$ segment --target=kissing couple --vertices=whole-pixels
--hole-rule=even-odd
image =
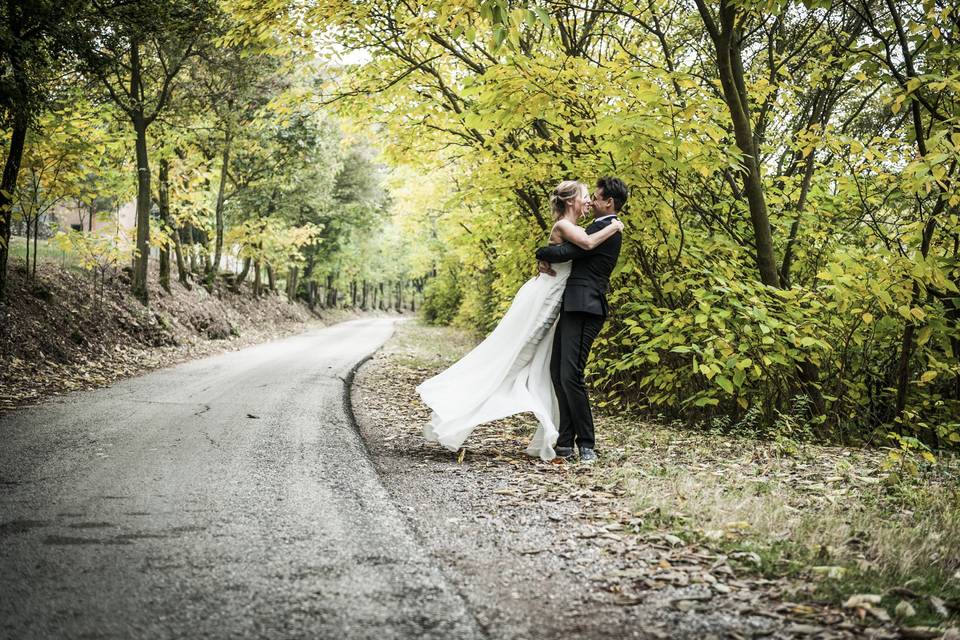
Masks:
[[[549,197],[554,221],[547,245],[536,250],[539,274],[522,285],[499,324],[479,345],[446,370],[418,385],[417,392],[433,412],[431,420],[424,428],[424,437],[456,452],[476,426],[514,414],[532,412],[540,423],[526,452],[547,461],[558,457],[572,459],[576,445],[581,463],[596,461],[593,419],[583,373],[592,344],[603,326],[608,310],[606,292],[621,249],[623,224],[617,219],[629,193],[623,181],[613,176],[598,179],[592,198],[585,184],[573,180],[561,182]],[[584,230],[577,222],[592,211],[593,222]]]

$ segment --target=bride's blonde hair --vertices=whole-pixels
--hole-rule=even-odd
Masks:
[[[588,195],[588,189],[585,184],[575,180],[565,180],[558,185],[553,191],[550,197],[551,210],[555,221],[560,219],[564,214],[568,204],[578,195],[582,195],[585,199]]]

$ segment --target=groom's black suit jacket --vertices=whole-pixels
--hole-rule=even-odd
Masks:
[[[593,249],[588,251],[568,242],[540,248],[536,251],[536,259],[552,263],[573,261],[571,272],[566,284],[563,301],[563,310],[569,312],[581,312],[606,317],[608,313],[608,308],[606,296],[610,277],[618,259],[622,243],[622,234],[617,233]],[[611,223],[614,217],[610,217],[598,222],[594,222],[586,228],[586,233],[592,234],[602,229]]]

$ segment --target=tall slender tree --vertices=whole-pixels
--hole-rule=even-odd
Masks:
[[[205,43],[216,8],[210,0],[143,0],[135,3],[121,3],[103,7],[85,23],[79,47],[87,72],[95,78],[106,94],[130,120],[136,136],[137,197],[136,202],[136,247],[131,290],[144,305],[148,304],[147,278],[149,255],[151,188],[147,131],[168,104],[175,81],[186,63]]]

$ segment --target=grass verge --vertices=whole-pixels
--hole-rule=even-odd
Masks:
[[[71,252],[65,251],[47,239],[39,239],[36,246],[38,262],[54,263],[67,268],[79,268],[79,263],[75,255]],[[24,264],[27,256],[26,238],[19,236],[12,236],[10,240],[10,260],[12,264]],[[29,251],[31,262],[33,261],[34,249],[33,241],[31,239]]]

